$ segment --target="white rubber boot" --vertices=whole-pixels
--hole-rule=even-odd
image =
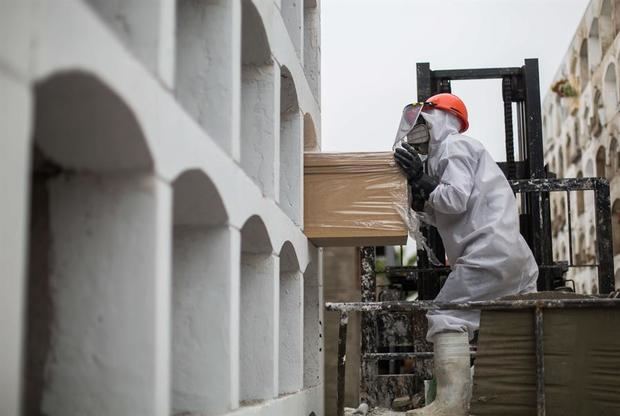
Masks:
[[[406,416],[468,416],[469,404],[471,396],[471,376],[469,342],[467,333],[448,332],[437,334],[434,339],[434,374],[436,381],[436,398],[431,404],[422,408],[408,411]]]

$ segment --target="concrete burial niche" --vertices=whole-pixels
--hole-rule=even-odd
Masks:
[[[218,191],[211,180],[201,170],[191,170],[182,174],[174,181],[173,226],[172,359],[172,413],[205,412],[212,414],[223,413],[238,406],[237,379],[232,372],[236,356],[230,351],[237,351],[238,315],[239,231],[228,225],[228,215]]]
[[[303,59],[303,15],[304,13],[303,0],[281,0],[281,13],[290,38],[292,42],[299,59]]]
[[[169,6],[173,3],[169,0],[151,0],[147,2],[140,0],[124,0],[120,1],[100,0],[85,0],[106,23],[114,33],[143,64],[147,68],[159,77],[170,88],[173,82],[174,62],[173,47],[174,9]]]
[[[25,415],[131,414],[140,415],[163,415],[168,413],[169,248],[170,186],[152,174],[153,162],[141,129],[132,112],[118,95],[93,75],[77,72],[65,72],[41,81],[34,88],[35,109],[28,260],[27,319],[23,406]]]
[[[242,47],[241,128],[241,165],[245,172],[259,187],[265,196],[275,199],[279,197],[277,172],[279,153],[279,144],[280,72],[277,64],[272,58],[266,33],[261,19],[254,5],[248,0],[242,0],[242,36],[241,43]]]
[[[303,287],[304,299],[303,311],[304,327],[303,367],[304,365],[303,384],[304,388],[309,388],[322,384],[323,352],[323,288],[321,278],[321,274],[323,269],[322,256],[318,248],[311,251],[311,260],[303,275],[304,289]]]
[[[176,0],[176,46],[175,95],[185,109],[227,153],[237,160],[239,159],[239,144],[232,141],[238,140],[240,67],[239,66],[240,44],[238,23],[241,11],[240,1],[227,0]]]
[[[290,242],[286,242],[280,252],[280,279],[279,312],[279,394],[293,393],[299,391],[303,388],[303,334],[304,330],[303,311],[304,294],[303,289],[303,277],[294,248]]]
[[[278,331],[279,313],[278,309],[279,287],[279,259],[273,250],[265,224],[258,216],[252,216],[244,225],[241,232],[240,328],[240,356],[239,363],[240,397],[243,405],[276,397],[278,393]]]
[[[301,187],[303,170],[302,163],[303,118],[298,103],[296,91],[292,76],[286,67],[281,67],[280,115],[280,160],[279,177],[280,181],[279,188],[279,204],[286,214],[298,225],[302,224],[301,218],[302,196]]]

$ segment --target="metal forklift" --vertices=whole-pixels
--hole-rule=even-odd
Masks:
[[[424,339],[427,327],[425,312],[432,309],[458,309],[495,310],[534,309],[536,344],[537,416],[545,415],[545,396],[543,348],[543,311],[548,308],[620,307],[620,300],[608,297],[614,290],[614,277],[609,182],[603,178],[557,178],[544,163],[538,64],[538,59],[526,59],[522,67],[445,70],[432,70],[429,63],[417,63],[417,92],[420,103],[436,93],[451,92],[451,81],[501,79],[505,129],[506,162],[497,162],[520,200],[520,230],[531,249],[539,267],[538,291],[571,290],[565,274],[571,267],[595,267],[598,277],[598,295],[597,299],[533,301],[508,301],[504,300],[440,305],[432,302],[450,272],[449,264],[432,264],[426,251],[418,250],[416,266],[386,267],[384,272],[389,284],[378,291],[375,265],[376,247],[360,247],[361,303],[326,303],[326,310],[340,312],[338,368],[338,416],[344,415],[344,398],[346,335],[349,313],[362,312],[361,339],[360,400],[372,407],[393,408],[398,397],[420,395],[424,388],[423,380],[430,378],[432,348]],[[595,202],[597,261],[593,264],[574,264],[573,259],[572,236],[570,209],[571,194],[592,190]],[[565,192],[568,209],[569,261],[553,261],[550,192]],[[439,260],[446,257],[440,236],[434,227],[423,225],[422,231],[428,245]],[[417,301],[407,301],[407,293],[417,292]],[[402,368],[413,362],[414,368],[403,373]],[[517,148],[519,160],[514,159]]]

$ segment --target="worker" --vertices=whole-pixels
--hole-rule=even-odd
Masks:
[[[436,298],[435,302],[461,302],[491,300],[505,296],[535,292],[538,273],[537,265],[531,251],[520,233],[516,198],[504,174],[480,142],[463,134],[469,127],[467,110],[463,102],[455,95],[443,93],[431,97],[426,102],[405,107],[397,135],[394,157],[408,179],[412,198],[412,207],[425,222],[436,227],[443,241],[447,259],[452,270]],[[427,340],[434,344],[434,375],[437,383],[436,400],[423,408],[411,411],[406,415],[425,416],[468,416],[471,385],[469,343],[479,326],[480,311],[439,310],[427,312],[428,326]]]

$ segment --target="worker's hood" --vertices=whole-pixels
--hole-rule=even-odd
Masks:
[[[455,116],[445,111],[434,109],[424,110],[421,115],[430,127],[430,135],[431,137],[429,149],[429,154],[433,153],[433,150],[438,148],[438,145],[450,135],[455,134],[459,134],[459,130],[461,126],[460,120]]]

